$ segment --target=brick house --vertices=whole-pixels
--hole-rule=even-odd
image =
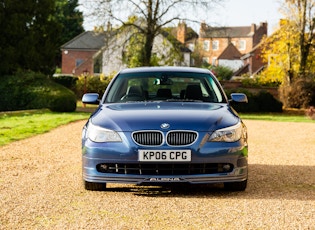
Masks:
[[[62,58],[62,66],[61,68],[62,74],[69,74],[77,76],[83,74],[86,70],[89,74],[100,73],[100,65],[99,60],[94,60],[94,55],[102,48],[107,37],[107,32],[101,31],[87,31],[82,33],[68,42],[61,46]]]
[[[162,32],[155,37],[152,49],[152,55],[156,57],[160,60],[158,64],[161,65],[186,66],[191,66],[191,51],[185,45],[181,43],[174,37],[172,29],[165,28]],[[125,52],[128,45],[128,38],[130,38],[130,33],[126,32],[122,32],[117,36],[112,39],[99,51],[98,55],[101,56],[102,62],[102,72],[106,75],[116,72],[122,69],[127,67],[125,63],[122,60]]]
[[[242,60],[241,59],[242,55],[238,49],[232,44],[234,43],[230,43],[226,48],[219,56],[217,59],[217,64],[220,66],[225,66],[230,68],[235,71],[241,68],[244,64]]]
[[[260,73],[265,67],[266,67],[267,63],[265,63],[261,57],[262,47],[261,49],[262,44],[260,43],[254,47],[251,51],[241,57],[241,61],[242,60],[244,64],[242,68],[241,68],[236,72],[233,74],[236,76],[240,76],[244,74],[249,74],[249,76],[253,76]]]
[[[255,23],[250,26],[234,27],[213,27],[209,26],[202,22],[201,24],[199,35],[199,44],[201,48],[200,52],[202,56],[203,61],[213,65],[218,65],[218,59],[231,43],[237,48],[241,55],[244,55],[252,51],[255,46],[261,41],[264,36],[267,36],[267,23],[262,23],[257,27]]]
[[[61,67],[62,74],[69,74],[77,76],[82,74],[87,71],[89,74],[93,75],[103,73],[107,75],[127,67],[122,61],[128,39],[128,33],[120,33],[119,36],[114,36],[114,33],[109,25],[106,31],[102,30],[86,31],[71,40],[62,46],[61,45],[62,57],[62,69]],[[181,60],[176,60],[172,63],[165,63],[161,62],[160,65],[166,65],[191,66],[191,50],[177,40],[174,36],[171,30],[166,30],[156,37],[153,46],[153,54],[159,57],[169,57],[174,53],[174,49],[172,47],[176,46],[180,51],[182,57]],[[186,35],[186,29],[182,34]]]

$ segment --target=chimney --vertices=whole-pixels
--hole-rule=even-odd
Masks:
[[[253,33],[253,35],[256,31],[256,24],[254,22],[251,26],[251,33]]]
[[[177,29],[177,40],[184,44],[186,40],[187,27],[185,22],[181,22],[183,23],[179,23]]]
[[[268,31],[268,23],[266,22],[261,22],[260,25],[260,27],[262,27],[265,34],[267,35]]]
[[[112,26],[110,22],[108,20],[107,25],[107,31],[111,31],[112,30]]]

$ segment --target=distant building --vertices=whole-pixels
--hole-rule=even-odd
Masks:
[[[259,44],[264,36],[267,36],[267,23],[262,23],[257,27],[254,23],[250,26],[236,27],[211,27],[202,22],[200,28],[199,35],[191,28],[187,26],[185,22],[180,22],[177,27],[164,28],[162,33],[155,38],[153,49],[153,54],[161,59],[160,65],[196,66],[196,64],[192,56],[192,52],[195,52],[195,56],[212,65],[220,65],[229,67],[239,74],[249,73],[250,75],[260,70],[263,66],[260,55],[261,50]],[[110,25],[105,32],[102,28],[82,33],[65,44],[61,47],[62,55],[62,74],[66,74],[81,75],[84,71],[92,75],[101,73],[108,74],[118,71],[126,67],[123,58],[128,42],[128,31],[119,33],[119,36],[115,36],[116,32],[112,30]],[[181,58],[170,63],[167,59],[174,52],[174,48],[180,50]]]
[[[62,58],[62,63],[61,70],[62,74],[66,74],[81,75],[85,70],[91,74],[95,72],[99,72],[100,63],[97,63],[97,60],[94,60],[93,56],[103,47],[107,37],[107,33],[103,31],[98,32],[94,31],[86,31],[77,36],[68,42],[61,46]]]
[[[62,74],[82,75],[85,71],[92,75],[103,73],[107,75],[127,67],[123,60],[123,55],[124,55],[130,34],[126,31],[120,32],[118,37],[108,26],[108,31],[100,30],[88,31],[81,34],[71,40],[62,46],[61,45],[62,57]],[[165,31],[156,37],[153,46],[152,53],[161,59],[161,65],[191,66],[191,50],[186,47],[185,45],[178,41],[176,35],[174,37],[172,29],[165,29]],[[174,59],[172,63],[168,62],[163,62],[165,61],[174,54],[174,48],[179,51],[182,57],[178,60]],[[185,31],[178,33],[186,36]]]
[[[202,60],[212,65],[226,65],[235,69],[238,67],[241,68],[241,56],[245,55],[251,52],[256,45],[258,45],[264,36],[267,36],[267,23],[262,23],[257,27],[255,23],[250,26],[234,27],[212,27],[202,23],[200,28],[199,37],[199,44],[201,48],[200,52],[202,56]],[[253,61],[252,66],[255,60],[251,60]]]

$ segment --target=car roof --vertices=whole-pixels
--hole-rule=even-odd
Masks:
[[[120,71],[120,73],[129,73],[148,72],[185,72],[202,73],[207,74],[211,73],[209,70],[200,68],[190,67],[182,67],[166,66],[163,66],[159,67],[144,67],[128,68]]]

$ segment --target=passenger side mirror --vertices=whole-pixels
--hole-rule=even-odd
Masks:
[[[243,103],[248,103],[248,101],[247,96],[243,93],[232,93],[231,95],[231,99],[228,101],[232,102]]]

